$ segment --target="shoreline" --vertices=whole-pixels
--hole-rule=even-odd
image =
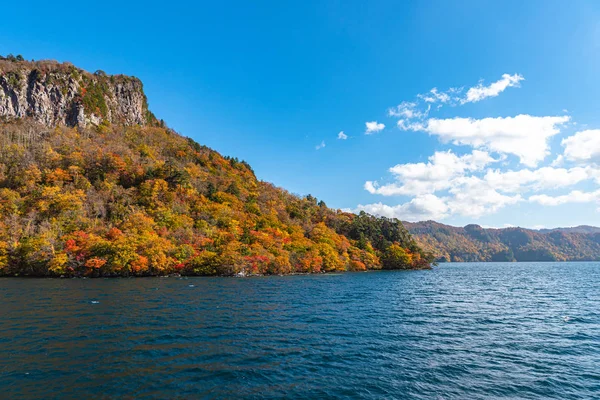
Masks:
[[[21,279],[62,279],[66,280],[71,279],[89,279],[93,280],[100,279],[128,279],[151,278],[239,278],[274,277],[299,276],[337,275],[356,273],[386,272],[403,271],[424,271],[433,270],[433,266],[426,268],[400,269],[376,269],[361,271],[341,271],[306,273],[299,272],[284,274],[246,274],[224,275],[186,275],[178,274],[156,275],[145,275],[139,276],[135,275],[89,276],[56,276],[34,275],[0,275],[0,279],[20,278]]]

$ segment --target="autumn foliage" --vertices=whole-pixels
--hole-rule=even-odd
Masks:
[[[574,228],[560,228],[544,231],[540,231],[515,227],[499,229],[490,228],[486,229],[478,225],[468,225],[464,227],[455,227],[431,221],[414,223],[406,223],[407,228],[412,232],[414,238],[423,248],[431,251],[439,262],[465,262],[482,261],[486,262],[541,261],[600,261],[600,234],[596,228],[590,227],[590,231],[586,231],[586,227]]]
[[[257,179],[248,164],[219,154],[166,128],[113,126],[106,124],[86,131],[61,127],[49,130],[24,121],[0,125],[0,275],[61,276],[141,276],[177,273],[192,275],[277,274],[421,268],[428,267],[432,257],[421,250],[399,221],[352,214],[330,209],[312,196],[299,197]]]

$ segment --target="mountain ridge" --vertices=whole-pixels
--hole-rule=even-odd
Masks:
[[[579,226],[568,227],[546,228],[538,229],[536,230],[542,233],[548,233],[556,231],[566,232],[581,233],[600,233],[600,227],[593,226],[587,225],[577,225]]]
[[[433,253],[438,262],[484,261],[596,261],[600,260],[600,228],[585,225],[568,228],[560,228],[536,230],[517,227],[497,228],[484,228],[475,224],[470,224],[463,227],[457,227],[433,221],[424,221],[413,223],[407,222],[403,223],[416,240],[425,250]]]

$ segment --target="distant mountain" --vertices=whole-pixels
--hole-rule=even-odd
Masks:
[[[587,225],[581,225],[574,227],[562,227],[550,229],[539,229],[538,231],[542,233],[547,233],[559,231],[559,232],[574,233],[583,233],[587,234],[592,233],[600,233],[600,227],[591,226]]]
[[[431,251],[438,261],[447,262],[476,261],[585,261],[600,260],[600,228],[589,226],[580,226],[572,228],[562,228],[538,230],[520,228],[486,229],[474,224],[463,227],[457,227],[446,225],[433,221],[426,221],[414,223],[404,222],[405,226],[419,244],[426,251]]]

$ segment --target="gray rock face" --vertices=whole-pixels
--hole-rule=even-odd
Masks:
[[[122,75],[108,76],[102,73],[92,74],[70,65],[50,61],[30,62],[13,62],[0,60],[0,119],[11,119],[29,117],[47,126],[63,125],[84,127],[90,124],[97,125],[104,121],[129,125],[144,125],[152,121],[153,117],[149,112],[142,84],[139,79]]]

